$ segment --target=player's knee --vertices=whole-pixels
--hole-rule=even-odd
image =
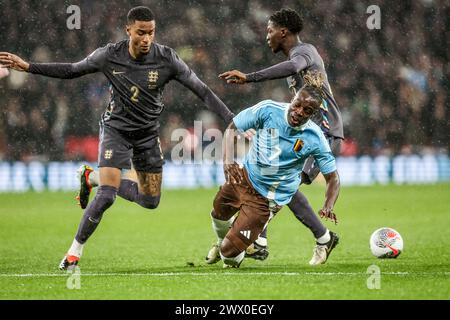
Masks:
[[[156,209],[159,205],[161,196],[156,196],[142,195],[137,202],[140,205],[145,208],[150,209]]]
[[[161,193],[161,189],[162,173],[151,173],[137,172],[139,181],[139,192],[147,196],[156,197],[160,197]]]
[[[216,216],[214,216],[214,218],[218,218],[220,217],[221,207],[221,199],[217,194],[213,202],[213,211]]]
[[[98,189],[95,199],[95,204],[98,205],[100,210],[103,211],[109,208],[115,201],[117,193],[117,188],[110,186],[100,186]]]
[[[235,218],[233,212],[225,214],[220,213],[220,210],[219,213],[215,210],[213,209],[210,214],[213,219],[224,221],[229,221],[231,225],[232,224]]]
[[[225,221],[228,220],[225,214],[223,214],[221,206],[214,204],[213,209],[211,213],[211,216],[216,219]]]
[[[220,215],[218,215],[216,211],[213,209],[211,212],[211,216],[212,218],[220,220]]]
[[[221,206],[219,201],[216,196],[216,198],[214,200],[213,205],[213,209],[211,213],[211,216],[216,219],[223,220],[225,220],[222,214],[222,206]]]
[[[225,221],[230,219],[238,210],[232,206],[224,205],[221,201],[217,200],[218,201],[215,200],[213,204],[213,211],[211,212],[211,216],[216,219]]]
[[[222,242],[220,247],[220,251],[221,255],[227,258],[232,258],[237,256],[243,252],[243,251],[239,249],[227,238],[225,238]]]

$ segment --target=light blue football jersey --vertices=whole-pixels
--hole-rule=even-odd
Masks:
[[[336,162],[329,145],[320,127],[310,120],[302,126],[294,128],[289,125],[287,119],[289,104],[269,100],[265,100],[252,107],[242,111],[232,120],[239,131],[243,132],[252,128],[258,132],[253,139],[250,149],[244,160],[244,164],[251,182],[256,191],[268,199],[274,201],[279,205],[288,204],[300,185],[300,173],[307,158],[312,155],[318,164],[321,172],[327,174],[336,171]]]

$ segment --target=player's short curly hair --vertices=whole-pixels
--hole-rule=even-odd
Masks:
[[[287,28],[291,32],[295,34],[300,33],[303,29],[303,18],[295,10],[288,8],[284,8],[274,13],[269,17],[269,21],[273,22],[278,26]]]
[[[143,6],[139,6],[131,9],[128,13],[127,18],[127,22],[129,25],[134,23],[136,21],[151,21],[155,20],[155,18],[154,14],[150,8]]]

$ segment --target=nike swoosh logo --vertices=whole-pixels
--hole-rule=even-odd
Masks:
[[[100,222],[93,219],[91,218],[93,217],[88,217],[88,220],[93,223],[97,223],[96,224]]]
[[[386,243],[385,244],[386,246],[393,251],[394,255],[395,258],[399,253],[399,251]]]
[[[120,74],[124,74],[126,72],[120,72],[113,70],[113,74],[116,75]]]

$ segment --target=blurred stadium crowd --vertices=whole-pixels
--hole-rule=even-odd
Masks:
[[[66,1],[0,0],[0,51],[9,51],[33,62],[77,62],[99,47],[125,38],[126,14],[132,6],[144,4],[152,8],[157,18],[157,42],[173,47],[202,80],[235,112],[268,98],[289,101],[290,96],[284,80],[237,86],[225,85],[218,77],[219,73],[232,69],[248,72],[255,71],[284,60],[282,54],[275,56],[265,43],[267,18],[272,12],[286,6],[301,12],[306,22],[300,39],[316,46],[323,57],[334,94],[343,114],[346,138],[343,155],[368,155],[436,152],[448,154],[450,147],[450,101],[448,92],[450,76],[448,41],[450,37],[450,5],[444,0],[398,1],[282,1],[242,0],[164,1]],[[102,73],[71,80],[60,80],[13,72],[0,80],[0,160],[96,160],[98,121],[108,101],[108,83]],[[195,120],[203,120],[205,128],[224,127],[222,121],[209,113],[201,101],[178,83],[171,83],[166,88],[164,100],[166,107],[161,119],[163,149],[170,154],[172,129],[193,127]],[[81,30],[68,30],[66,26],[67,8],[71,3],[81,7]],[[377,3],[381,9],[381,30],[368,30],[366,7]]]

